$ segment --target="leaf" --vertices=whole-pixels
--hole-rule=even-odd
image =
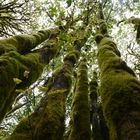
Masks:
[[[40,86],[37,88],[42,92],[46,92],[48,89],[48,87]]]
[[[24,75],[25,78],[28,78],[30,71],[25,70],[23,75]]]
[[[22,93],[26,90],[20,89],[16,89],[15,91],[18,93]]]
[[[49,12],[52,17],[53,17],[57,14],[57,10],[56,7],[51,7]]]
[[[69,8],[71,6],[72,2],[72,0],[67,0],[67,2],[66,2]]]
[[[13,81],[17,84],[19,84],[23,81],[17,78],[13,78]]]

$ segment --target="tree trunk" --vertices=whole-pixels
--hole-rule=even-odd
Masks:
[[[98,73],[94,72],[92,81],[90,83],[90,95],[91,107],[90,116],[92,128],[92,132],[93,140],[102,140],[101,131],[99,120],[98,110],[97,95],[97,85],[98,87],[97,78],[97,74]]]
[[[100,91],[102,99],[103,112],[109,128],[110,130],[110,139],[113,140],[139,140],[140,136],[140,108],[140,83],[135,76],[134,72],[130,69],[127,65],[120,57],[120,53],[117,48],[116,44],[112,41],[110,37],[106,37],[106,36],[102,34],[103,35],[97,35],[96,37],[96,41],[98,44],[98,61],[101,72],[101,82]]]
[[[51,36],[56,36],[58,34],[59,30],[57,27],[56,29],[52,29],[44,31],[43,30],[38,32],[39,33],[35,33],[30,35],[17,35],[7,39],[4,39],[0,40],[0,55],[6,52],[12,51],[16,51],[20,53],[20,54],[24,54],[24,55],[28,53],[34,48],[41,43],[47,39],[53,37]]]
[[[90,140],[90,133],[91,135],[90,126],[90,113],[88,97],[88,83],[87,68],[84,58],[83,62],[82,60],[79,66],[78,73],[78,74],[76,86],[76,90],[74,96],[72,107],[71,116],[71,128],[70,133],[68,139],[69,140]]]
[[[55,44],[59,43],[56,41],[58,40],[53,38],[54,44],[50,46],[45,46],[45,48],[43,48],[34,52],[24,55],[22,55],[15,51],[10,51],[0,56],[0,105],[1,103],[0,112],[0,122],[1,122],[7,112],[10,108],[15,99],[18,95],[19,94],[18,90],[20,89],[24,89],[29,86],[37,80],[41,74],[43,70],[44,64],[47,64],[57,53],[59,49],[58,45]]]
[[[79,43],[79,47],[80,49],[86,40],[85,38],[74,43],[75,47],[76,50],[73,51],[68,53],[68,54],[64,59],[64,63],[61,69],[59,69],[54,73],[52,77],[49,81],[48,86],[46,89],[46,94],[41,100],[40,104],[34,112],[28,117],[22,120],[16,128],[10,137],[6,138],[6,140],[13,140],[17,139],[24,140],[33,140],[31,139],[38,140],[43,139],[43,140],[47,139],[52,140],[62,140],[63,138],[64,128],[65,110],[65,106],[66,98],[71,88],[71,79],[72,71],[74,67],[74,65],[79,57],[79,50],[77,49]]]

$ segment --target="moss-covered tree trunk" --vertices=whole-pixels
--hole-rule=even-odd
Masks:
[[[97,78],[97,74],[98,73],[94,72],[93,77],[90,83],[90,97],[91,107],[90,116],[92,128],[92,132],[93,140],[99,139],[97,140],[102,140],[101,131],[99,120],[98,110],[97,95],[97,85],[98,87]]]
[[[78,41],[74,42],[75,50],[73,51],[68,53],[68,55],[64,58],[64,62],[63,66],[54,73],[52,77],[49,81],[48,85],[46,88],[46,94],[41,100],[40,104],[34,112],[28,117],[22,120],[16,128],[10,137],[6,138],[6,140],[14,140],[18,139],[23,140],[33,140],[31,139],[38,140],[62,140],[63,138],[64,129],[65,109],[65,104],[66,98],[70,90],[71,86],[71,78],[73,69],[76,62],[79,56],[79,52],[80,48],[82,47],[86,40],[85,38]]]
[[[106,36],[106,34],[103,34],[103,26],[107,33],[107,28],[103,25],[106,25],[102,22],[100,25],[100,31],[101,35],[97,35],[96,37],[96,41],[98,45],[98,61],[100,69],[101,74],[100,79],[101,80],[100,93],[102,98],[102,102],[103,112],[109,128],[110,132],[110,139],[113,140],[139,140],[140,138],[140,83],[137,79],[134,73],[121,58],[120,56],[120,52],[118,50],[116,45],[109,36]]]
[[[76,91],[75,91],[72,105],[71,118],[71,128],[70,133],[68,139],[69,140],[90,140],[91,133],[90,126],[90,111],[88,97],[88,83],[87,68],[86,64],[85,59],[82,61],[81,61],[78,69],[77,80],[76,87]]]
[[[6,52],[0,56],[0,123],[11,106],[13,102],[18,95],[19,93],[19,89],[24,89],[29,86],[38,79],[38,78],[41,74],[43,70],[43,68],[57,53],[59,49],[58,45],[58,42],[56,38],[52,38],[54,44],[50,45],[48,45],[48,43],[42,48],[31,53],[25,54],[27,55],[22,55],[15,50],[11,50]]]
[[[102,103],[97,102],[98,97],[97,92],[98,94],[98,91],[97,74],[95,71],[93,74],[93,77],[90,83],[90,91],[91,107],[91,117],[90,115],[91,119],[92,129],[93,136],[93,140],[109,140],[109,132],[104,118],[101,105],[100,104]]]
[[[98,108],[99,121],[100,127],[100,131],[102,139],[103,140],[109,140],[109,130],[106,123],[103,113],[102,107],[101,104]]]
[[[41,43],[47,39],[57,35],[59,33],[59,29],[57,28],[55,29],[44,30],[37,32],[39,33],[35,33],[30,35],[17,35],[10,38],[5,39],[1,39],[0,42],[0,55],[7,52],[12,51],[16,51],[20,53],[21,54],[26,54],[28,53],[34,48]]]
[[[130,17],[132,18],[128,19],[128,23],[132,23],[134,26],[135,31],[136,29],[136,40],[139,45],[140,45],[140,18]]]

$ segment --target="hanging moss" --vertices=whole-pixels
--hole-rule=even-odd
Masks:
[[[90,140],[90,113],[89,109],[88,94],[88,86],[87,71],[87,67],[85,62],[84,62],[85,60],[80,63],[78,71],[78,76],[76,88],[76,92],[74,97],[73,102],[71,114],[71,120],[72,122],[71,129],[68,140]]]
[[[125,62],[121,59],[118,51],[114,42],[109,39],[105,38],[103,38],[99,44],[98,47],[98,60],[101,71],[101,79],[100,94],[101,92],[103,110],[108,126],[110,130],[110,139],[113,140],[122,140],[122,135],[119,134],[123,131],[125,136],[129,135],[126,131],[131,129],[132,132],[132,126],[126,127],[125,128],[122,120],[126,117],[133,112],[135,112],[139,115],[140,101],[140,83],[135,76],[134,72],[129,68]],[[133,120],[135,121],[136,120],[137,122],[133,128],[133,135],[128,139],[134,139],[135,135],[140,132],[135,131],[134,133],[134,129],[137,130],[140,119],[136,119],[133,115]],[[125,121],[129,123],[129,119]]]

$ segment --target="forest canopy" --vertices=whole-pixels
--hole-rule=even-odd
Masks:
[[[14,140],[18,139],[25,140],[95,140],[139,140],[140,136],[140,51],[140,0],[1,0],[0,7],[0,139],[5,140]]]

